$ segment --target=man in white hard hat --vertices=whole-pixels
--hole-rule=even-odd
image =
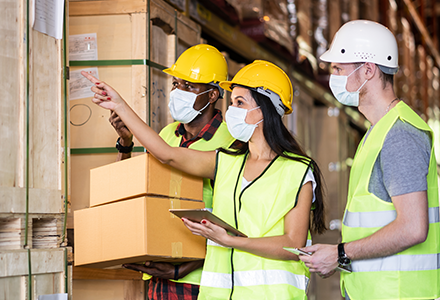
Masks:
[[[398,50],[394,35],[385,27],[378,23],[364,20],[356,20],[343,25],[336,34],[329,50],[321,56],[322,61],[330,62],[333,72],[330,78],[330,87],[337,100],[346,105],[357,106],[359,110],[370,122],[371,126],[358,147],[350,173],[348,197],[342,225],[342,242],[338,245],[327,245],[317,244],[303,249],[312,252],[312,256],[299,256],[311,270],[324,278],[332,275],[338,265],[351,267],[353,273],[341,272],[341,290],[346,299],[434,299],[440,296],[440,237],[439,204],[436,161],[433,149],[433,132],[427,125],[403,100],[396,97],[393,88],[393,75],[398,71]]]

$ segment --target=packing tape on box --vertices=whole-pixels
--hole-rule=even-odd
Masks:
[[[182,242],[173,242],[172,244],[171,242],[172,250],[172,257],[175,258],[182,258]]]
[[[181,200],[179,199],[171,198],[169,199],[170,203],[170,209],[180,209],[181,207]],[[172,213],[170,213],[171,218],[180,218],[178,217]]]
[[[174,169],[172,169],[171,172],[170,178],[169,193],[169,197],[174,198],[180,198],[181,192],[181,187],[183,178],[182,173],[181,171]]]

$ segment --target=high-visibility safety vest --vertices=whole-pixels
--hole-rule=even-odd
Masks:
[[[429,210],[429,231],[426,241],[394,255],[380,258],[352,261],[352,274],[341,273],[341,291],[344,296],[344,289],[352,300],[366,299],[370,300],[379,299],[434,299],[440,296],[440,242],[439,203],[436,161],[433,148],[431,151],[429,171],[427,177],[427,190]],[[353,163],[350,176],[347,206],[344,214],[342,230],[342,242],[349,242],[361,239],[371,235],[394,220],[396,216],[396,211],[393,203],[384,201],[368,191],[371,173],[375,162],[383,146],[384,141],[389,131],[395,123],[399,119],[433,135],[432,131],[424,121],[402,101],[378,122],[371,131],[367,138],[361,141],[356,153]],[[405,176],[405,174],[398,174],[398,176]]]
[[[188,148],[201,151],[212,151],[221,147],[228,148],[235,140],[230,134],[224,121],[223,121],[210,140],[200,139],[190,145]],[[179,147],[181,142],[182,137],[176,137],[175,131],[180,123],[178,122],[174,122],[163,128],[159,134],[171,147]],[[203,268],[196,269],[184,277],[176,281],[177,282],[199,285]],[[203,199],[205,203],[205,207],[210,208],[212,207],[212,189],[210,179],[205,178],[203,186]]]
[[[280,157],[276,157],[259,176],[241,191],[243,175],[247,154],[235,156],[217,152],[217,166],[215,178],[213,205],[213,213],[245,234],[250,238],[262,237],[279,236],[284,234],[284,217],[295,206],[302,182],[308,169],[307,164]],[[236,249],[226,248],[208,240],[207,253],[205,260],[200,288],[199,299],[275,299],[279,300],[288,299],[307,299],[306,293],[310,276],[309,271],[301,261],[269,259]]]

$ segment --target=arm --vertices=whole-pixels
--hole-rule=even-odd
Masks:
[[[126,147],[130,146],[132,143],[133,138],[133,134],[130,131],[125,125],[121,119],[115,112],[111,112],[110,116],[109,121],[114,128],[116,132],[117,132],[120,139],[119,140],[120,145]],[[124,153],[118,152],[117,158],[116,161],[118,161],[126,159],[131,157],[131,153]]]
[[[92,101],[100,107],[110,110],[116,113],[127,127],[145,148],[146,148],[160,161],[189,174],[201,177],[213,179],[215,170],[215,162],[216,158],[215,151],[205,152],[192,150],[179,147],[171,147],[151,128],[138,116],[112,87],[90,75],[82,71],[82,75],[95,84],[91,89],[95,94]]]
[[[298,256],[283,249],[283,247],[303,247],[306,243],[309,224],[309,220],[312,198],[312,183],[308,182],[302,188],[299,195],[297,206],[289,211],[284,218],[284,234],[280,236],[253,238],[247,238],[232,236],[226,233],[224,229],[206,220],[202,220],[202,224],[183,219],[184,223],[194,234],[203,236],[225,247],[231,247],[257,255],[271,259],[292,260],[298,260]]]
[[[397,215],[395,220],[368,237],[355,241],[346,244],[344,248],[347,256],[353,260],[369,259],[393,255],[413,246],[423,242],[427,237],[429,224],[428,215],[428,204],[426,191],[421,191],[392,197],[393,203],[396,209]],[[314,252],[312,256],[299,256],[303,260],[310,269],[311,272],[318,272],[322,274],[326,274],[337,267],[337,263],[338,253],[336,245],[316,245],[304,248],[305,251]]]
[[[123,267],[132,270],[137,271],[148,274],[152,276],[164,279],[174,279],[175,267],[172,263],[158,262],[147,262],[143,265],[137,264],[124,264]],[[186,262],[179,265],[178,268],[178,274],[177,279],[183,278],[191,272],[199,268],[203,267],[204,260],[198,260],[196,261]]]

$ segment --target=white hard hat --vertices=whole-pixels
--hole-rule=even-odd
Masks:
[[[344,24],[335,35],[329,49],[325,53],[321,55],[320,59],[326,62],[345,63],[368,62],[377,64],[382,71],[387,74],[395,74],[398,70],[398,48],[396,40],[394,36],[390,30],[384,26],[376,22],[365,20],[355,20]]]

